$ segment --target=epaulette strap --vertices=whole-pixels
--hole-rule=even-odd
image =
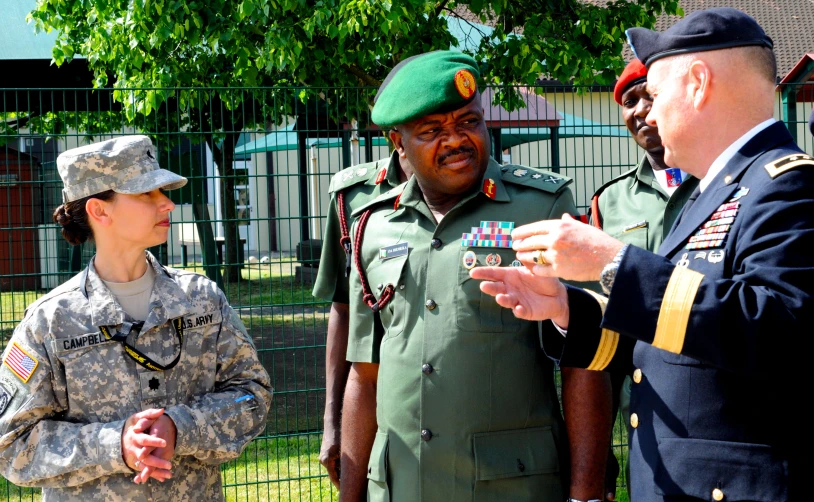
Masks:
[[[765,168],[772,179],[790,170],[803,166],[814,166],[814,158],[804,153],[798,153],[796,154],[788,155],[765,165]]]
[[[348,167],[333,175],[329,185],[329,193],[334,193],[340,190],[362,183],[366,182],[378,174],[383,163],[385,167],[390,164],[390,158],[385,158],[378,161]]]
[[[534,188],[551,193],[557,193],[571,183],[571,179],[565,176],[549,171],[522,166],[514,165],[506,165],[501,168],[501,179],[507,182]]]

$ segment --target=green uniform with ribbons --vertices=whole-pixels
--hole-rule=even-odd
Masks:
[[[354,211],[355,222],[351,233],[361,266],[352,268],[350,284],[350,336],[347,353],[349,361],[379,363],[377,394],[377,431],[368,466],[368,501],[560,501],[567,497],[569,465],[566,435],[554,380],[553,365],[541,349],[537,322],[522,321],[479,290],[479,282],[469,278],[469,266],[511,266],[517,257],[509,244],[504,247],[462,246],[462,235],[474,233],[485,221],[519,225],[576,213],[568,177],[521,166],[501,166],[491,159],[479,190],[466,196],[437,223],[425,201],[415,177]],[[367,328],[375,314],[363,300],[362,283],[366,281],[376,301],[389,289],[393,297],[379,312],[381,331]],[[360,221],[367,222],[359,239]],[[359,217],[370,209],[369,220]]]

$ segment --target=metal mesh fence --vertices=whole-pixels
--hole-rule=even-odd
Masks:
[[[175,204],[168,243],[152,250],[165,265],[197,271],[217,280],[244,321],[272,378],[275,395],[265,432],[249,445],[239,458],[221,466],[226,500],[334,500],[339,498],[318,462],[324,402],[325,340],[329,305],[310,295],[318,267],[331,176],[349,166],[386,157],[390,149],[381,131],[365,123],[367,106],[376,89],[364,88],[302,89],[298,88],[93,90],[89,89],[0,89],[0,283],[0,346],[4,347],[28,304],[82,269],[93,254],[93,244],[69,247],[50,217],[61,201],[62,184],[56,170],[56,156],[66,149],[119,135],[146,134],[154,139],[162,166],[190,178],[188,186],[170,193]],[[575,88],[567,85],[517,89],[526,107],[512,113],[489,102],[497,89],[484,92],[487,124],[493,137],[493,155],[498,161],[555,170],[574,179],[572,187],[579,209],[585,212],[595,188],[636,165],[644,152],[632,141],[609,88]],[[778,91],[777,118],[786,121],[802,148],[812,154],[814,148],[805,123],[810,113],[814,87],[810,84]],[[39,500],[39,490],[17,487],[0,478],[0,500]],[[617,420],[613,445],[623,467],[627,458],[626,428]],[[364,117],[356,121],[344,120],[346,116]]]

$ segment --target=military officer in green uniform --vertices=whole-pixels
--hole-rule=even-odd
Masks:
[[[633,59],[626,67],[614,87],[614,99],[622,108],[622,116],[636,143],[644,150],[645,154],[637,167],[628,171],[613,179],[598,189],[591,201],[590,223],[621,241],[651,251],[656,252],[688,198],[698,185],[698,179],[676,168],[671,168],[664,163],[664,149],[656,126],[649,126],[645,121],[652,105],[652,97],[646,92],[647,78],[647,68],[637,59]],[[626,371],[612,374],[614,393],[614,417],[617,409],[621,409],[624,424],[629,424],[630,378]],[[615,457],[609,459],[609,474],[608,485],[609,495],[615,494],[615,478],[611,475],[618,470]],[[629,486],[629,469],[626,469],[626,477]]]
[[[348,332],[348,274],[350,270],[351,248],[348,228],[350,215],[353,209],[360,206],[405,181],[412,171],[405,160],[401,160],[395,152],[391,157],[377,161],[349,167],[334,175],[329,186],[331,200],[327,216],[319,269],[313,292],[313,296],[332,302],[326,342],[326,398],[324,416],[324,430],[319,462],[325,467],[332,482],[339,487],[340,421],[343,394],[351,364],[346,359]]]
[[[553,366],[541,351],[538,323],[521,321],[494,303],[468,275],[473,267],[517,267],[509,237],[514,225],[576,213],[567,177],[523,166],[501,166],[490,158],[489,141],[478,90],[478,70],[474,59],[455,51],[437,51],[408,58],[394,68],[380,88],[372,118],[379,126],[388,127],[399,157],[409,160],[415,176],[352,212],[353,265],[350,282],[350,333],[347,356],[353,364],[345,393],[342,424],[342,483],[339,500],[401,501],[528,501],[597,500],[601,497],[610,433],[610,381],[590,372],[563,370],[563,401],[566,429],[555,388]]]

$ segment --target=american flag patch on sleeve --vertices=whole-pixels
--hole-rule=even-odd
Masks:
[[[3,363],[16,375],[26,384],[39,364],[38,361],[16,342],[13,342],[11,347],[5,357]]]

